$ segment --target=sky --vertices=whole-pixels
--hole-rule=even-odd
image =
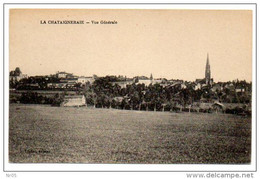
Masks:
[[[76,9],[72,10],[28,9],[11,9],[10,13],[9,30],[9,71],[19,67],[23,73],[29,75],[46,75],[53,74],[59,71],[65,71],[78,75],[91,76],[95,74],[99,76],[112,75],[122,75],[130,77],[142,75],[149,77],[152,72],[154,78],[181,79],[191,81],[200,78],[204,78],[207,55],[208,52],[211,69],[211,77],[216,81],[230,81],[235,79],[252,81],[252,11],[248,10],[100,10]],[[83,20],[85,24],[48,24],[48,21],[78,20]],[[117,24],[92,24],[91,20],[100,22],[101,20],[110,21],[117,21]],[[42,24],[44,20],[47,24]]]

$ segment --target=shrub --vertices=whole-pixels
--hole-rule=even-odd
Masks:
[[[24,93],[23,92],[21,96],[18,101],[18,99],[13,99],[9,102],[13,101],[11,102],[20,101],[21,103],[28,104],[53,104],[54,100],[55,102],[55,97],[53,98],[48,97],[40,95],[36,92],[32,92],[28,91],[29,92]]]
[[[57,95],[56,93],[53,99],[52,97],[51,104],[53,106],[60,106],[61,104],[64,100],[63,96],[60,96],[57,92]]]

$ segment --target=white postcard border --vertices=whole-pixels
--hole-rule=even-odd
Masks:
[[[256,162],[256,100],[256,4],[246,4],[175,4],[143,4],[139,5],[135,4],[93,4],[5,4],[4,7],[4,78],[4,131],[4,170],[7,171],[82,171],[171,171],[176,172],[199,171],[240,171],[238,172],[247,171],[255,171],[257,163]],[[220,164],[216,165],[206,164],[201,165],[197,164],[193,165],[187,164],[48,164],[12,164],[8,162],[8,129],[9,103],[8,105],[9,97],[9,57],[9,9],[14,9],[12,8],[19,9],[71,9],[202,9],[235,10],[253,10],[253,52],[252,80],[253,84],[252,89],[252,107],[252,143],[251,164],[245,165],[224,165]]]

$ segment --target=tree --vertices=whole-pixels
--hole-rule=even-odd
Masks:
[[[56,93],[53,100],[52,105],[55,106],[60,106],[63,101],[64,101],[64,96],[65,94],[60,95],[59,93]]]
[[[13,72],[15,72],[15,76],[20,76],[21,75],[21,71],[19,67],[16,67],[15,71]]]

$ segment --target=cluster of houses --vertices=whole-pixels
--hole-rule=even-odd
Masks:
[[[215,102],[211,101],[211,103],[208,99],[201,96],[199,106],[204,105],[214,105],[209,107],[208,108],[213,107],[223,109],[224,105],[220,101],[218,95],[225,96],[225,101],[230,101],[227,103],[233,103],[231,102],[239,103],[239,99],[237,102],[233,99],[238,99],[238,95],[239,96],[245,97],[243,101],[245,102],[245,99],[251,99],[251,84],[244,82],[235,81],[231,82],[222,82],[214,83],[213,78],[211,78],[211,73],[209,61],[209,57],[207,54],[207,59],[205,71],[205,77],[201,79],[197,79],[192,82],[175,79],[168,80],[164,78],[153,78],[152,73],[149,78],[145,76],[138,76],[131,78],[120,76],[117,77],[113,76],[106,76],[105,79],[114,86],[116,85],[126,89],[128,85],[137,85],[141,84],[145,86],[154,85],[156,84],[161,86],[163,88],[168,88],[187,89],[187,91],[192,89],[196,91],[200,94],[199,90],[203,90],[200,92],[206,93],[210,92],[212,100],[218,99]],[[23,80],[22,85],[25,85],[26,89],[48,89],[52,90],[56,89],[60,90],[63,89],[67,89],[71,90],[80,88],[86,84],[92,85],[98,77],[95,75],[87,77],[85,76],[77,76],[70,73],[64,72],[58,72],[54,75],[29,77],[21,72],[20,68],[17,67],[14,71],[11,71],[9,76],[10,80],[10,84],[20,83],[21,79],[28,78],[27,80]],[[86,105],[86,97],[83,95],[74,95],[70,96],[65,96],[61,105],[62,106],[82,106]],[[116,98],[124,98],[115,96],[115,100],[119,100]],[[207,108],[205,106],[202,108]]]
[[[27,75],[22,73],[19,67],[16,67],[16,69],[12,71],[10,71],[10,73],[9,78],[10,82],[18,82],[23,79],[29,77]]]
[[[71,88],[75,87],[76,84],[84,84],[88,83],[92,84],[94,81],[94,77],[76,76],[71,73],[63,72],[57,72],[55,76],[61,80],[58,82],[48,83],[47,86],[49,88]]]
[[[236,81],[223,83],[223,82],[214,83],[212,78],[211,81],[212,81],[210,85],[205,82],[205,79],[197,79],[193,82],[180,80],[178,79],[174,79],[168,80],[164,78],[160,78],[154,79],[151,74],[150,78],[145,77],[139,78],[141,77],[137,77],[130,79],[128,79],[124,81],[112,82],[111,81],[112,85],[118,85],[122,88],[126,88],[127,85],[131,85],[136,84],[136,85],[140,84],[144,84],[146,86],[157,84],[158,84],[163,87],[171,87],[178,86],[182,89],[187,89],[185,88],[190,87],[194,90],[201,90],[205,88],[210,88],[211,92],[223,91],[224,89],[228,89],[232,92],[242,93],[247,91],[249,90],[247,86],[239,85],[235,86],[233,82],[237,82]]]
[[[164,78],[153,78],[152,73],[149,78],[145,76],[138,76],[133,78],[129,78],[121,76],[116,77],[116,80],[112,80],[110,83],[113,85],[117,85],[121,87],[121,88],[125,88],[129,85],[136,85],[141,84],[147,86],[157,84],[165,88],[176,87],[179,89],[189,89],[198,90],[209,89],[213,94],[217,94],[218,92],[229,91],[233,93],[233,97],[238,94],[246,94],[247,96],[251,96],[251,90],[249,85],[243,85],[243,83],[238,83],[238,81],[228,82],[222,82],[214,83],[213,78],[211,78],[211,74],[209,62],[209,58],[207,55],[207,59],[205,73],[205,78],[201,79],[197,79],[192,82],[175,79],[168,80]],[[85,84],[93,84],[93,83],[97,77],[95,75],[87,77],[85,76],[78,76],[62,71],[64,72],[58,72],[53,75],[45,76],[45,89],[74,89],[80,87]],[[66,96],[62,105],[63,106],[76,106],[85,105],[86,101],[85,96],[74,96]],[[14,71],[11,71],[9,76],[10,80],[10,83],[14,82],[18,82],[25,78],[28,78],[28,76],[22,73],[18,66]],[[41,89],[40,85],[37,82],[33,83],[25,84],[35,89]],[[47,80],[53,77],[58,80]],[[38,77],[32,77],[36,79]],[[232,98],[232,95],[229,97]]]
[[[178,86],[182,89],[189,87],[195,90],[199,90],[210,87],[211,91],[214,92],[223,91],[224,89],[228,89],[232,92],[243,93],[250,90],[245,86],[241,85],[235,86],[232,82],[222,83],[213,83],[212,77],[207,84],[206,78],[201,79],[197,79],[193,82],[183,81],[184,80],[174,79],[168,80],[164,78],[153,78],[152,73],[149,78],[145,76],[140,76],[132,78],[128,78],[124,77],[119,81],[111,82],[112,85],[117,85],[122,88],[126,88],[128,84],[129,85],[137,84],[143,84],[146,86],[157,84],[163,87],[171,87]],[[63,72],[57,72],[54,76],[60,80],[57,82],[47,82],[47,88],[54,89],[66,89],[74,88],[76,84],[82,85],[87,83],[92,84],[95,80],[95,76],[76,76],[71,73]],[[9,76],[10,82],[15,81],[19,82],[21,79],[28,78],[28,76],[22,73],[18,66],[14,71],[11,71]],[[36,87],[39,84],[29,84]]]
[[[53,77],[53,76],[59,79],[59,81],[57,82],[47,82],[47,88],[54,89],[70,88],[74,88],[76,84],[83,84],[88,83],[92,84],[94,81],[94,77],[77,76],[72,74],[73,73],[61,72],[57,72],[57,73],[53,75],[45,76],[45,80],[48,81],[48,78]],[[18,82],[24,79],[28,78],[28,76],[22,73],[19,67],[18,66],[15,70],[10,72],[9,77],[10,82]],[[28,86],[33,87],[36,89],[40,87],[38,83],[30,83],[32,84],[27,84]],[[33,78],[38,78],[38,76],[37,76]]]
[[[251,95],[251,89],[247,88],[249,87],[245,85],[233,85],[237,82],[236,81],[223,83],[219,82],[220,83],[213,83],[213,79],[211,80],[211,84],[207,84],[206,85],[205,80],[197,80],[193,82],[191,82],[180,80],[173,80],[175,79],[169,80],[163,78],[155,79],[154,79],[151,74],[150,78],[142,76],[142,77],[129,78],[125,78],[125,80],[115,81],[117,82],[111,82],[112,85],[117,85],[121,87],[126,89],[127,85],[131,85],[136,84],[134,85],[142,84],[146,86],[157,84],[163,87],[164,88],[173,87],[177,87],[180,89],[192,88],[194,90],[202,90],[205,88],[210,89],[210,91],[214,93],[221,92],[222,92],[227,89],[232,93],[232,92],[238,94],[243,94],[247,93],[247,94]],[[79,83],[83,84],[88,82],[91,84],[96,80],[92,77],[82,77],[74,78],[72,82],[68,81],[72,79],[73,78],[67,78],[69,77],[65,75],[64,76],[65,72],[62,72],[62,76],[57,76],[62,79],[61,82],[65,84],[72,84]],[[84,96],[70,96],[66,98],[62,106],[75,106],[86,105],[85,101],[86,101]],[[223,104],[217,103],[213,105],[219,105],[221,106]],[[70,75],[72,74],[67,74]],[[61,83],[56,83],[59,84]]]
[[[150,84],[155,85],[153,84],[158,84],[163,85],[165,81],[167,81],[166,79],[158,78],[159,79],[154,79],[152,75],[152,73],[150,77],[151,78],[149,78],[145,76],[140,76],[132,78],[127,78],[129,79],[125,78],[126,79],[118,81],[114,82],[112,82],[111,81],[112,85],[117,85],[121,87],[122,88],[126,88],[127,85],[131,85],[136,84],[136,85],[140,84],[144,84],[145,86],[149,86]]]

